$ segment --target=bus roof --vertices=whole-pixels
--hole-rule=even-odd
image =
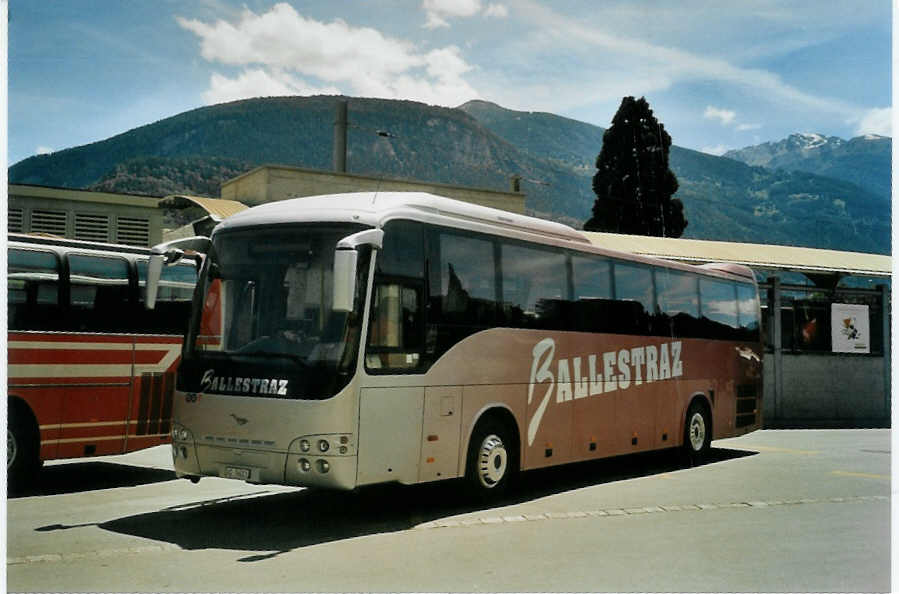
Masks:
[[[504,236],[535,240],[558,245],[567,245],[582,251],[598,253],[653,265],[717,276],[737,277],[746,280],[754,279],[752,271],[746,266],[732,264],[725,266],[710,265],[697,266],[609,249],[595,244],[583,233],[567,225],[421,192],[361,192],[303,197],[268,203],[245,210],[229,217],[216,226],[213,234],[226,230],[281,224],[312,222],[319,223],[357,223],[379,228],[392,219],[406,219]]]
[[[464,223],[490,227],[495,231],[504,229],[590,245],[588,238],[567,225],[421,192],[360,192],[295,198],[261,205],[233,215],[221,223],[217,229],[300,222],[353,222],[379,227],[391,219],[408,218],[452,226],[468,226]]]

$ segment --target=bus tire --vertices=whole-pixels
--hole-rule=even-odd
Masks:
[[[40,467],[39,450],[39,434],[33,417],[28,409],[17,401],[10,401],[8,408],[7,447],[7,468],[8,488],[9,492],[17,492],[29,486],[34,480]]]
[[[468,449],[465,480],[469,491],[476,499],[484,500],[498,498],[504,494],[518,471],[518,451],[513,432],[500,419],[488,417],[478,422],[470,440]]]
[[[687,463],[694,466],[702,463],[707,459],[711,444],[712,432],[711,418],[708,407],[701,400],[695,400],[691,404],[686,414],[683,449]]]

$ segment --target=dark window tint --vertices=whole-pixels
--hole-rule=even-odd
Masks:
[[[737,283],[738,326],[741,330],[743,340],[758,340],[760,328],[760,318],[759,298],[754,286]]]
[[[59,295],[59,270],[57,257],[53,253],[35,250],[9,249],[8,257],[8,328],[14,330],[55,330],[60,322]]]
[[[378,254],[376,260],[377,272],[384,275],[423,277],[424,271],[424,242],[423,229],[420,223],[408,221],[391,221],[385,225],[383,247]]]
[[[706,336],[711,338],[736,339],[739,326],[738,309],[736,298],[736,287],[734,283],[712,279],[702,278],[700,282],[700,288],[703,324]]]
[[[197,281],[197,266],[191,261],[183,261],[171,266],[164,266],[161,274],[155,307],[152,311],[145,308],[147,267],[147,260],[139,260],[137,264],[138,279],[140,292],[140,304],[134,330],[142,332],[170,334],[183,334],[187,328],[194,288]]]
[[[492,241],[484,238],[448,233],[438,233],[439,258],[436,273],[432,273],[431,292],[432,299],[436,298],[437,316],[442,322],[469,325],[488,325],[494,323],[496,306],[496,270]]]
[[[609,313],[610,332],[641,335],[650,335],[653,331],[653,320],[655,308],[654,301],[653,271],[648,267],[615,262],[614,266],[615,298],[614,310]]]
[[[127,261],[121,258],[74,254],[68,257],[70,282],[70,329],[90,332],[111,331],[125,331],[133,325],[133,311],[129,298],[129,277]]]
[[[503,244],[501,250],[503,325],[519,328],[563,329],[566,316],[564,311],[568,291],[566,257],[562,252],[553,251],[512,244]]]

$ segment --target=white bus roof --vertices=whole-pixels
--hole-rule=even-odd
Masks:
[[[702,267],[610,249],[593,243],[587,235],[567,225],[421,192],[361,192],[303,197],[268,203],[245,210],[229,217],[216,226],[214,233],[225,230],[282,224],[310,222],[321,223],[357,223],[379,228],[392,219],[418,220],[427,223],[543,242],[558,245],[574,243],[581,250],[613,256],[660,266],[705,273],[714,276],[735,276],[752,279],[754,275],[748,267],[736,265],[724,267],[708,266]]]
[[[261,205],[233,215],[221,223],[217,229],[304,222],[355,222],[379,228],[390,219],[407,218],[457,227],[467,227],[473,230],[490,228],[495,234],[497,228],[590,245],[589,240],[580,232],[566,225],[421,192],[360,192],[295,198]]]

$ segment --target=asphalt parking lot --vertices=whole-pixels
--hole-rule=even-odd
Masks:
[[[890,591],[890,430],[834,430],[830,431],[764,431],[714,443],[710,462],[690,469],[668,453],[640,455],[526,473],[515,490],[495,505],[473,505],[460,499],[452,484],[410,486],[386,485],[345,493],[204,479],[197,485],[173,477],[167,445],[124,456],[50,463],[34,490],[8,500],[7,586],[10,591],[656,591]]]

